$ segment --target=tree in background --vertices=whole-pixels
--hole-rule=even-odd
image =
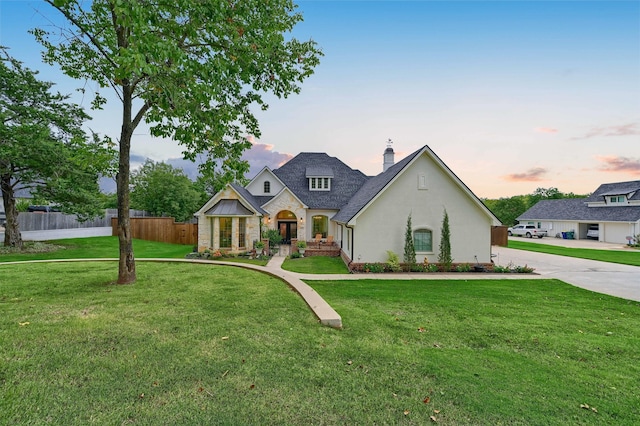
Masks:
[[[497,199],[484,199],[483,203],[496,215],[503,225],[511,226],[517,223],[517,218],[534,205],[541,200],[552,199],[579,198],[584,198],[589,195],[578,195],[571,192],[567,193],[563,193],[556,188],[553,187],[549,188],[537,188],[532,194],[524,195],[519,195]]]
[[[511,226],[516,223],[517,223],[516,218],[526,211],[528,208],[528,202],[525,196],[519,195],[507,198],[502,198],[495,200],[484,200],[485,205],[489,208],[504,225]]]
[[[66,74],[72,77],[96,81],[102,87],[112,87],[122,105],[119,163],[117,181],[120,257],[117,283],[133,283],[136,279],[129,213],[130,148],[133,131],[143,120],[147,123],[153,136],[174,138],[183,146],[185,158],[193,160],[198,153],[206,153],[208,160],[202,167],[211,167],[217,159],[223,159],[225,167],[236,169],[242,165],[241,155],[250,145],[246,135],[260,136],[257,119],[249,108],[254,105],[267,109],[262,95],[269,92],[281,98],[300,91],[300,83],[312,74],[321,54],[314,41],[300,42],[289,34],[302,17],[291,0],[257,0],[233,1],[203,0],[141,1],[95,0],[89,4],[79,0],[44,0],[67,18],[69,26],[54,33],[37,28],[32,32],[45,49],[43,58],[48,64],[58,63]],[[98,109],[106,100],[98,92],[92,104]]]
[[[442,266],[444,272],[450,272],[452,264],[453,261],[451,252],[450,233],[449,218],[447,212],[445,208],[442,224],[441,233],[441,238],[439,248],[438,261]]]
[[[101,141],[97,137],[87,138],[81,127],[87,116],[79,106],[66,102],[68,96],[50,92],[54,83],[38,81],[36,72],[25,67],[9,55],[6,49],[0,47],[0,185],[6,217],[4,246],[22,247],[22,240],[17,219],[18,215],[15,193],[26,188],[34,197],[56,203],[63,212],[76,214],[79,220],[86,220],[102,214],[98,181],[99,174],[108,174],[116,154],[109,146],[109,141]]]
[[[410,269],[415,265],[416,261],[416,255],[412,232],[412,221],[411,214],[409,214],[407,221],[405,236],[404,257],[404,262],[408,264]]]
[[[144,210],[155,216],[167,216],[174,217],[179,223],[191,219],[200,206],[200,193],[195,187],[193,182],[185,175],[183,171],[163,162],[156,163],[148,159],[138,170],[132,172],[131,181],[132,186],[131,195],[131,207],[137,209]]]

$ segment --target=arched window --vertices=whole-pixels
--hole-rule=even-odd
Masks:
[[[416,229],[413,234],[414,244],[416,252],[433,252],[432,235],[432,231],[427,229]]]
[[[328,231],[328,217],[322,215],[312,216],[312,237],[318,234],[322,234],[322,238],[326,238]]]
[[[264,193],[266,194],[270,193],[270,181],[265,181],[264,184]]]

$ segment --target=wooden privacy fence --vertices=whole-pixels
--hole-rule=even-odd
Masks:
[[[139,239],[177,244],[197,245],[198,228],[198,224],[182,223],[176,223],[174,218],[170,217],[148,217],[144,218],[130,218],[132,237]],[[112,236],[118,236],[118,219],[113,217],[111,221],[112,229]]]
[[[508,244],[508,226],[492,226],[491,235],[491,244],[494,245],[506,247]]]

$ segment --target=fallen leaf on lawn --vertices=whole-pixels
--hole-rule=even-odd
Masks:
[[[595,407],[591,407],[591,410],[596,413],[598,412],[596,408]]]
[[[588,404],[580,404],[580,408],[587,409],[591,408],[588,405]]]
[[[30,324],[30,322],[23,322],[18,324],[20,325],[18,326],[25,326]]]
[[[140,399],[143,399],[145,395],[144,393],[141,393],[139,396]]]
[[[229,338],[229,336],[224,336],[224,338],[223,336],[221,340],[228,340]]]
[[[438,344],[434,344],[433,347],[438,348],[440,348],[440,345]]]
[[[395,393],[392,393],[393,397],[396,398],[399,396]]]
[[[440,410],[433,409],[435,410],[432,411],[436,414],[439,414],[440,412]]]
[[[406,416],[411,412],[409,410],[404,410],[404,415]]]
[[[423,401],[423,403],[428,404],[430,402],[430,398],[428,395]]]
[[[432,415],[432,416],[429,417],[429,419],[433,422],[437,422],[437,418],[436,417]]]
[[[159,385],[157,381],[154,381],[153,384],[154,387],[160,386]]]
[[[581,330],[578,330],[579,333],[585,333]]]
[[[425,328],[421,327],[419,327],[418,330],[420,332],[424,332],[426,331]]]
[[[203,387],[199,387],[198,389],[198,393],[199,391],[200,393],[204,391],[204,388]]]
[[[347,363],[348,365],[352,365],[353,363],[352,359],[351,361],[350,359]]]
[[[255,384],[251,384],[249,388],[252,389],[256,388],[255,387]]]

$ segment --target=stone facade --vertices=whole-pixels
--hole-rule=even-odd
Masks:
[[[245,240],[245,247],[239,247],[239,238],[240,232],[239,225],[240,217],[231,217],[232,221],[232,235],[231,248],[220,248],[220,217],[211,217],[202,213],[198,215],[198,251],[201,252],[207,249],[214,250],[219,249],[232,252],[239,252],[251,250],[254,241],[260,239],[260,229],[261,217],[256,215],[250,217],[246,217]],[[240,198],[234,190],[228,187],[219,193],[208,203],[211,207],[219,200],[224,199],[239,200]]]
[[[306,208],[290,191],[286,190],[270,201],[262,208],[269,213],[267,225],[268,229],[277,229],[277,221],[276,217],[279,212],[284,211],[290,211],[296,215],[297,221],[297,228],[298,234],[296,238],[302,240],[306,240],[305,236],[306,222]]]

